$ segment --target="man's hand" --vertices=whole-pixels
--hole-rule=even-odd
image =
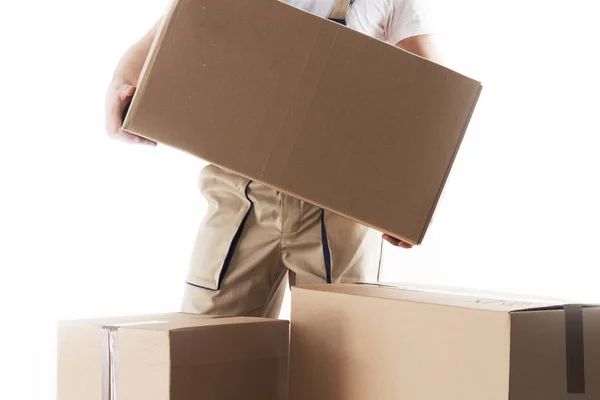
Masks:
[[[405,242],[395,238],[387,234],[383,234],[383,239],[384,239],[388,242],[394,246],[402,248],[409,249],[413,247],[411,244]]]
[[[126,142],[143,144],[151,146],[156,146],[155,142],[130,133],[123,130],[122,126],[124,111],[133,96],[136,88],[132,85],[113,81],[109,87],[106,98],[106,104],[105,108],[106,112],[105,119],[107,132],[111,137],[122,140]]]
[[[155,142],[138,136],[125,131],[122,128],[124,112],[135,92],[137,82],[139,78],[145,61],[149,53],[151,46],[160,24],[160,19],[154,25],[138,42],[131,46],[128,50],[122,57],[117,67],[106,95],[105,114],[105,123],[107,133],[112,137],[131,143],[136,143],[155,146]]]

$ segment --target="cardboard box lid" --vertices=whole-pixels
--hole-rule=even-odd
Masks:
[[[508,313],[564,309],[565,306],[573,303],[565,299],[556,299],[540,297],[528,297],[507,293],[498,293],[458,288],[417,284],[371,283],[364,283],[360,284],[327,284],[299,285],[291,290],[318,291],[341,294],[374,298],[397,301],[404,301],[474,309]],[[595,305],[586,303],[585,307],[598,307]]]
[[[449,69],[348,28],[277,1],[269,0],[175,0],[167,15],[151,49],[124,125],[126,130],[195,155],[200,158],[414,244],[422,241],[479,96],[482,84]]]

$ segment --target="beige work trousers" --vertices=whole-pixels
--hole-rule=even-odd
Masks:
[[[278,317],[288,280],[291,284],[374,281],[378,279],[380,266],[382,242],[380,233],[350,220],[210,164],[200,173],[200,188],[208,203],[208,211],[199,230],[185,287],[182,312],[210,315]]]

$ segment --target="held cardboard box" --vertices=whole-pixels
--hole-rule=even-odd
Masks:
[[[286,400],[287,386],[289,331],[289,322],[254,318],[209,318],[179,313],[63,322],[59,323],[58,346],[58,400],[192,400],[203,399],[226,400],[252,399],[259,400]]]
[[[544,302],[486,297],[481,294],[470,294],[412,288],[383,287],[375,285],[339,285],[294,287],[292,293],[292,319],[290,389],[290,400],[399,400],[539,400],[600,399],[600,308],[590,306],[562,305],[558,302]]]
[[[195,155],[204,160],[414,244],[422,241],[481,90],[481,84],[444,67],[336,23],[275,0],[175,0],[166,15],[152,47],[124,124],[126,130]]]

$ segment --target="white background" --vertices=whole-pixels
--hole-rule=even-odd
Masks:
[[[1,1],[0,5],[0,140],[0,341],[1,345],[0,384],[3,399],[53,399],[55,395],[54,332],[56,319],[178,310],[190,250],[205,205],[196,188],[197,174],[204,163],[171,149],[135,147],[106,139],[103,130],[104,93],[118,58],[162,14],[167,0],[105,0],[101,2],[66,0]],[[410,251],[387,248],[383,280],[447,284],[482,289],[567,297],[578,300],[600,302],[596,273],[600,267],[598,194],[600,64],[597,53],[600,30],[593,0],[511,0],[497,1],[456,0],[439,2],[438,17],[448,66],[483,82],[485,88],[424,246]]]

